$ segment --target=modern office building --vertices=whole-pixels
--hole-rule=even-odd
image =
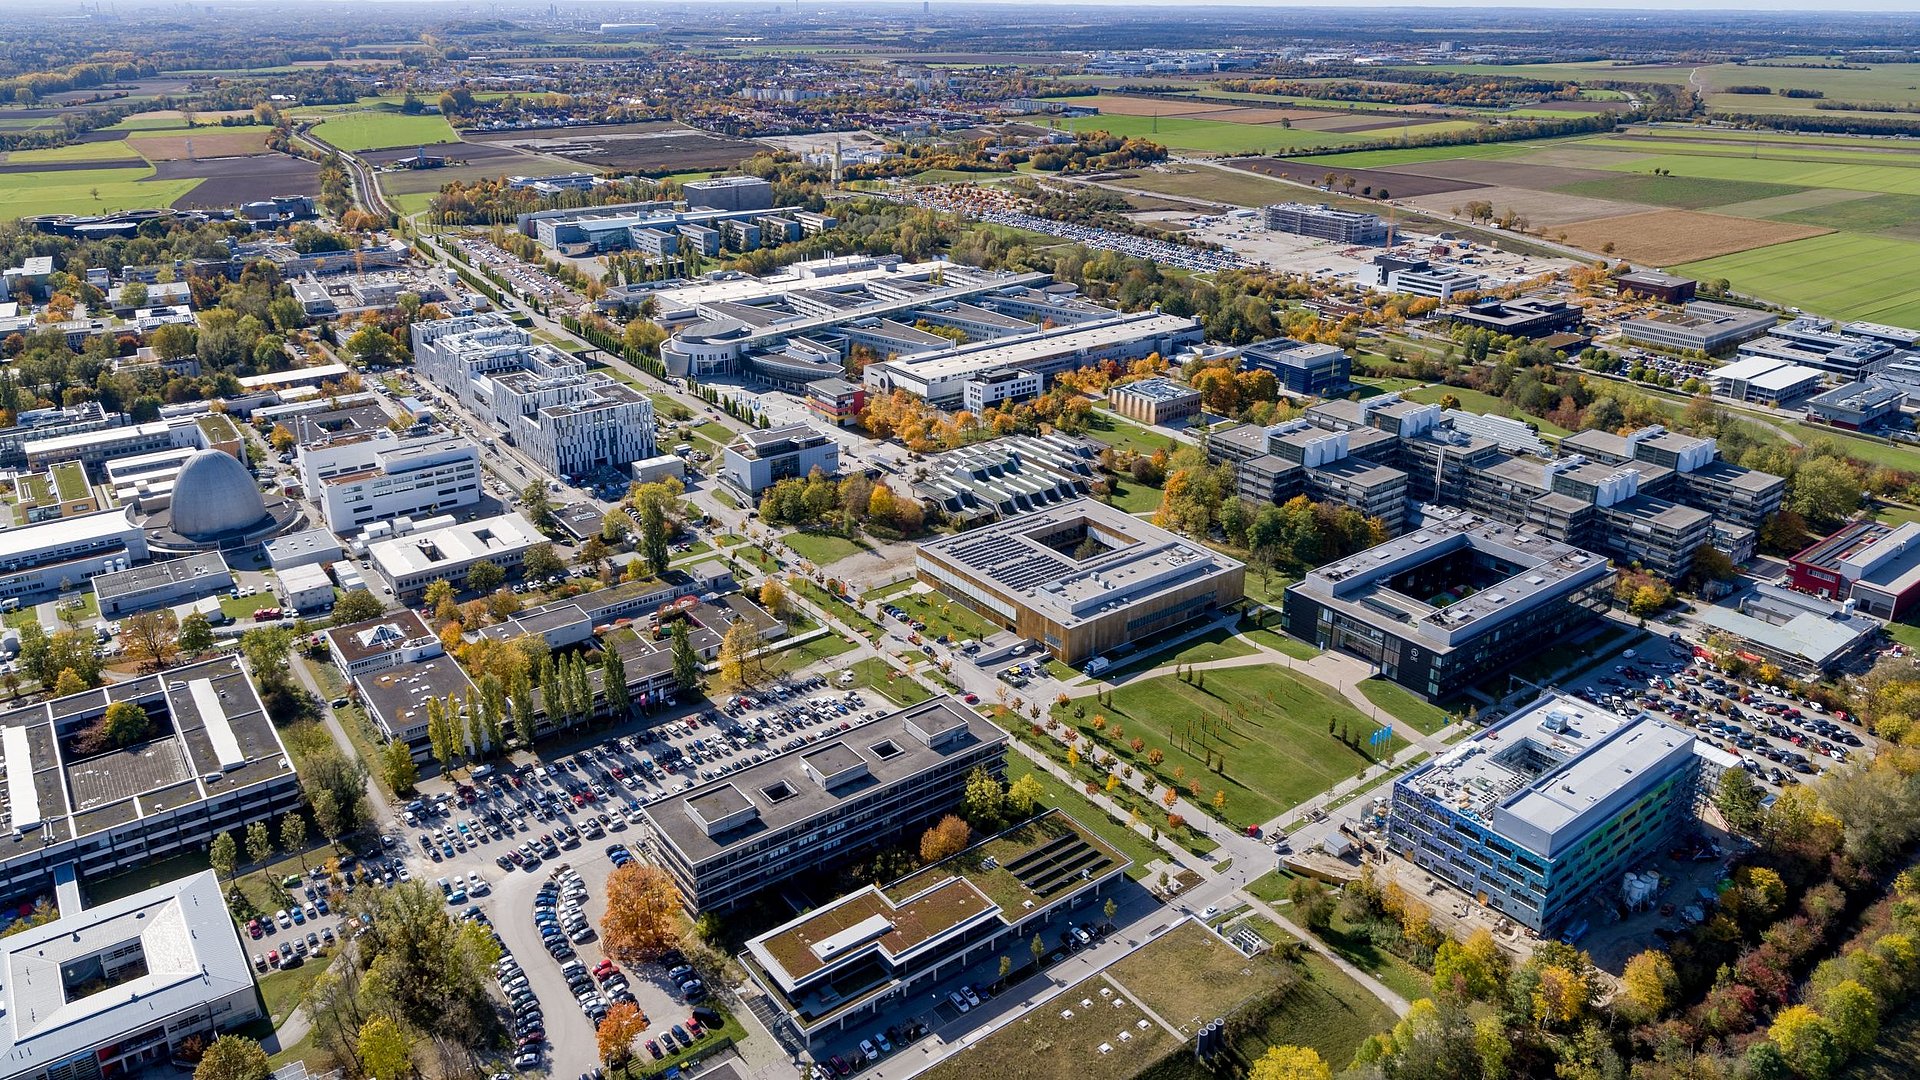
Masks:
[[[915,472],[912,489],[928,509],[963,529],[984,520],[1020,514],[1085,497],[1101,478],[1098,466],[1100,445],[1086,439],[1053,432],[1043,435],[1009,435],[930,456]]]
[[[191,1040],[203,1047],[217,1036],[264,1018],[251,967],[214,871],[204,871],[89,908],[61,909],[59,918],[0,939],[0,1003],[7,1021],[0,1025],[1,1076],[8,1080],[96,1080],[164,1068]]]
[[[464,588],[468,573],[478,563],[489,562],[508,572],[518,567],[528,549],[546,540],[521,513],[515,512],[376,541],[367,547],[369,560],[398,597],[411,598],[435,581],[448,580],[458,589]]]
[[[1285,591],[1282,623],[1288,633],[1319,647],[1353,654],[1373,664],[1381,675],[1432,698],[1445,698],[1538,650],[1540,642],[1559,639],[1609,610],[1614,573],[1602,556],[1507,525],[1462,513],[1312,571]]]
[[[1691,733],[1642,713],[1626,717],[1557,691],[1549,694],[1394,782],[1388,820],[1388,846],[1399,855],[1471,896],[1478,904],[1537,933],[1550,934],[1566,928],[1584,902],[1620,888],[1624,874],[1659,858],[1675,838],[1694,825],[1696,806],[1734,759],[1697,741]]]
[[[0,900],[49,890],[56,868],[70,864],[79,875],[105,877],[182,852],[203,851],[214,836],[299,809],[304,801],[290,759],[248,675],[236,657],[223,657],[0,713],[0,753],[4,753],[4,822],[0,822]],[[100,723],[109,704],[124,701],[143,707],[154,724],[148,740],[125,748],[90,752],[80,735]]]
[[[1513,337],[1541,338],[1578,329],[1583,320],[1583,310],[1565,300],[1545,297],[1523,297],[1512,300],[1503,300],[1497,297],[1486,297],[1446,316],[1451,322]]]
[[[723,914],[742,905],[767,888],[854,857],[881,844],[914,835],[957,806],[968,775],[978,768],[998,777],[1004,770],[1008,734],[950,697],[939,697],[895,712],[841,734],[774,755],[731,774],[650,803],[642,809],[642,825],[657,861],[672,875],[688,910]]]
[[[1806,404],[1808,420],[1847,429],[1864,431],[1878,428],[1897,418],[1906,403],[1908,395],[1903,390],[1861,382],[1850,382],[1809,399]]]
[[[328,629],[324,633],[333,663],[350,678],[386,669],[425,660],[444,653],[443,644],[418,613],[408,607],[364,621]]]
[[[83,434],[126,424],[129,420],[125,413],[109,413],[97,402],[87,402],[70,407],[27,410],[19,413],[14,426],[0,430],[0,467],[16,469],[26,465],[25,442],[65,435]]]
[[[1858,381],[1891,363],[1911,359],[1910,347],[1887,341],[1891,328],[1878,328],[1878,334],[1856,332],[1850,327],[1836,327],[1832,320],[1808,315],[1800,315],[1785,323],[1772,327],[1768,335],[1742,344],[1738,351],[1742,357],[1766,357],[1818,370],[1833,381]]]
[[[1123,362],[1153,355],[1171,356],[1184,346],[1200,343],[1204,335],[1196,320],[1149,311],[1129,313],[1110,312],[1067,325],[1033,327],[1006,337],[957,345],[947,342],[899,358],[868,364],[862,377],[871,393],[903,389],[943,408],[964,402],[967,383],[987,379],[1004,372],[1027,372],[1042,378],[1109,359]]]
[[[866,405],[866,392],[863,386],[840,377],[830,377],[806,384],[805,395],[807,407],[822,421],[835,427],[844,427],[857,422]]]
[[[579,478],[604,468],[623,470],[633,461],[655,455],[653,405],[649,398],[601,373],[588,371],[586,363],[551,345],[535,344],[530,333],[498,313],[412,324],[416,370],[452,395],[555,477]]]
[[[1819,391],[1825,378],[1821,370],[1796,364],[1772,356],[1744,356],[1708,372],[1708,380],[1713,394],[1737,401],[1776,407],[1795,402]]]
[[[326,526],[336,533],[355,533],[372,522],[440,513],[477,503],[482,495],[479,447],[461,436],[444,434],[405,437],[384,431],[328,439],[300,447],[296,462],[306,491],[320,505]]]
[[[1687,304],[1682,312],[1664,313],[1624,321],[1621,325],[1622,336],[1629,342],[1677,351],[1690,351],[1715,354],[1731,349],[1743,342],[1765,335],[1779,321],[1772,313],[1704,301],[1694,301]]]
[[[1003,369],[992,371],[964,382],[962,386],[962,408],[977,415],[991,409],[1032,399],[1040,395],[1045,387],[1045,377],[1036,372],[1020,369]]]
[[[1037,643],[1062,662],[1076,664],[1099,655],[1124,651],[1156,633],[1211,615],[1243,598],[1244,564],[1111,506],[1088,499],[1078,499],[928,542],[916,552],[916,576],[997,624]]]
[[[1370,244],[1384,240],[1387,235],[1387,225],[1378,215],[1333,209],[1323,204],[1313,205],[1294,202],[1266,206],[1262,212],[1262,220],[1268,230],[1285,232],[1347,244]]]
[[[125,570],[149,556],[146,534],[134,520],[129,507],[0,530],[0,598],[24,598],[73,589],[97,574]]]
[[[416,762],[425,762],[433,753],[428,727],[428,699],[444,702],[450,697],[461,703],[474,701],[474,686],[457,660],[445,653],[370,672],[354,678],[355,692],[369,719],[385,740],[406,742]],[[486,748],[472,745],[461,732],[460,741],[475,752]]]
[[[1164,377],[1157,377],[1118,385],[1108,391],[1107,405],[1119,415],[1150,425],[1178,425],[1197,416],[1201,413],[1201,394],[1189,386]]]
[[[1657,489],[1657,494],[1707,512],[1719,521],[1750,530],[1757,529],[1782,507],[1786,483],[1784,478],[1736,465],[1719,458],[1716,440],[1672,432],[1659,425],[1650,425],[1623,436],[1596,430],[1578,432],[1561,439],[1560,449],[1607,464],[1622,465],[1638,463],[1654,467],[1642,475],[1641,490]],[[1671,481],[1661,485],[1658,470],[1670,471]],[[1656,484],[1647,483],[1650,474]]]
[[[1620,295],[1630,294],[1670,304],[1681,304],[1692,300],[1696,294],[1697,280],[1650,270],[1642,270],[1619,275],[1615,279],[1616,290]]]
[[[219,552],[204,552],[176,559],[156,562],[93,576],[91,581],[101,616],[110,620],[154,608],[176,605],[228,592],[234,587],[234,577]]]
[[[1835,601],[1851,601],[1860,610],[1886,621],[1906,619],[1920,599],[1920,523],[1909,522],[1893,527],[1865,518],[1851,522],[1789,559],[1789,584],[1796,590]]]
[[[756,501],[766,489],[784,479],[806,478],[816,467],[830,477],[839,471],[839,444],[834,438],[806,423],[796,423],[742,433],[724,448],[720,479]]]
[[[986,839],[949,858],[889,884],[864,886],[750,939],[740,959],[749,976],[769,997],[790,1041],[805,1047],[886,1025],[878,1016],[887,1008],[993,955],[1023,954],[1034,935],[1051,938],[1077,913],[1094,922],[1093,905],[1122,878],[1132,861],[1060,810],[1048,810],[1037,818]]]
[[[727,176],[704,180],[690,181],[681,186],[689,207],[730,211],[769,210],[773,205],[772,185],[768,180],[749,176]]]
[[[1237,482],[1239,495],[1252,501],[1279,505],[1301,494],[1315,501],[1347,506],[1382,521],[1390,535],[1403,528],[1408,510],[1409,478],[1405,471],[1379,463],[1371,454],[1393,457],[1398,439],[1394,434],[1369,427],[1335,431],[1323,428],[1306,419],[1298,419],[1264,428],[1250,426],[1231,429],[1210,439],[1208,449],[1213,460],[1238,460]],[[1437,415],[1436,406],[1419,406]]]
[[[1422,265],[1417,267],[1394,270],[1387,276],[1386,287],[1388,291],[1450,302],[1456,295],[1477,291],[1484,285],[1481,278],[1458,267],[1450,266]]]
[[[1695,613],[1703,641],[1711,643],[1715,637],[1730,638],[1736,651],[1751,663],[1771,664],[1791,678],[1817,682],[1831,677],[1837,668],[1871,654],[1881,636],[1883,623],[1863,612],[1854,599],[1837,601],[1770,584],[1760,584],[1740,595],[1733,607],[1713,605],[1698,608]]]
[[[1281,381],[1281,391],[1309,398],[1329,398],[1348,392],[1354,372],[1354,361],[1342,347],[1316,342],[1297,342],[1292,338],[1268,338],[1240,350],[1240,362],[1249,367],[1260,367]]]

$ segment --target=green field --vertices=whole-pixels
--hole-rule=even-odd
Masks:
[[[836,534],[817,532],[796,531],[780,537],[782,541],[799,556],[812,562],[817,566],[823,566],[870,548],[866,541],[850,539]]]
[[[1852,200],[1773,215],[1772,219],[1853,232],[1888,234],[1904,238],[1920,240],[1920,196],[1888,194]]]
[[[1519,156],[1535,152],[1544,147],[1562,145],[1567,140],[1535,140],[1526,142],[1486,143],[1452,146],[1417,147],[1356,151],[1311,156],[1312,162],[1330,167],[1370,168],[1455,159],[1495,159]]]
[[[155,171],[146,166],[135,168],[8,173],[0,184],[0,221],[27,215],[67,213],[94,214],[118,210],[167,206],[191,192],[201,181],[196,178],[162,181],[150,181]]]
[[[1677,272],[1708,280],[1727,277],[1735,290],[1830,316],[1903,325],[1920,325],[1920,294],[1915,293],[1908,278],[1891,268],[1911,267],[1920,256],[1920,243],[1853,233],[1834,233],[1681,265]]]
[[[1713,181],[1681,176],[1673,177],[1637,173],[1616,178],[1579,181],[1553,189],[1564,194],[1691,210],[1796,193],[1808,189],[1798,186],[1757,182]]]
[[[1087,436],[1117,449],[1127,449],[1147,455],[1162,449],[1170,452],[1179,445],[1170,435],[1146,428],[1102,409],[1096,409],[1089,418]]]
[[[1129,683],[1112,691],[1108,706],[1083,703],[1086,715],[1075,719],[1072,708],[1055,708],[1054,717],[1088,734],[1096,714],[1123,728],[1123,738],[1140,737],[1166,754],[1158,774],[1169,779],[1177,768],[1202,784],[1204,803],[1216,789],[1226,791],[1225,813],[1235,822],[1266,821],[1364,768],[1369,760],[1328,733],[1329,722],[1347,725],[1349,736],[1363,740],[1373,723],[1330,688],[1279,667],[1249,666],[1202,671],[1193,685],[1170,675]],[[1209,770],[1204,759],[1210,750],[1227,758],[1224,775]],[[1189,725],[1202,722],[1215,730],[1188,738]],[[1105,749],[1115,750],[1109,735],[1095,741]],[[1144,751],[1135,768],[1147,768]],[[1132,758],[1131,752],[1120,746],[1122,759]]]
[[[1377,677],[1361,681],[1358,685],[1363,695],[1376,706],[1390,714],[1401,722],[1396,728],[1396,736],[1401,735],[1408,724],[1422,733],[1430,734],[1439,730],[1452,720],[1446,710],[1425,700],[1399,684]]]
[[[1297,128],[1165,117],[1108,115],[1068,119],[1067,126],[1072,132],[1105,131],[1117,136],[1147,138],[1171,148],[1225,154],[1262,153],[1323,147],[1351,146],[1373,140],[1361,136],[1334,132],[1320,132]]]
[[[438,192],[422,192],[420,193],[397,194],[387,193],[387,199],[403,214],[413,214],[427,210]]]
[[[410,116],[395,112],[369,110],[338,115],[315,126],[310,134],[345,151],[354,152],[376,149],[453,142],[458,140],[458,136],[444,117],[437,113]]]
[[[982,616],[938,592],[916,592],[896,598],[892,602],[926,625],[922,635],[930,639],[959,641],[983,639],[995,633],[997,628]]]
[[[124,139],[108,142],[77,143],[59,147],[13,151],[7,154],[5,160],[11,164],[84,162],[111,162],[122,161],[144,164],[144,160]]]
[[[1755,182],[1813,188],[1833,188],[1891,194],[1920,195],[1920,168],[1896,164],[1860,164],[1807,160],[1803,157],[1726,155],[1689,151],[1635,157],[1623,162],[1596,162],[1597,166],[1615,171],[1639,173],[1665,168],[1676,176],[1716,181]]]

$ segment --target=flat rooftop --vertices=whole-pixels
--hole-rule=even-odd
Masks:
[[[1078,625],[1185,585],[1241,571],[1242,564],[1213,550],[1098,501],[1082,498],[924,544],[921,555],[985,581],[1062,626]]]
[[[363,621],[329,629],[324,632],[334,648],[350,664],[399,648],[404,642],[424,640],[434,636],[420,615],[410,608],[402,608]]]
[[[1289,588],[1398,635],[1418,637],[1424,647],[1443,652],[1491,630],[1514,615],[1548,599],[1564,596],[1612,575],[1605,558],[1577,547],[1464,513],[1318,568]],[[1402,591],[1428,579],[1415,571],[1457,559],[1458,563],[1433,592],[1423,587],[1416,596]]]
[[[1157,377],[1113,387],[1113,393],[1144,398],[1156,402],[1170,402],[1198,397],[1198,392],[1188,385]]]
[[[518,511],[429,531],[380,540],[369,546],[370,560],[392,579],[398,579],[446,565],[460,565],[483,560],[494,554],[520,552],[544,539]]]
[[[1400,780],[1397,784],[1488,824],[1501,836],[1543,859],[1552,859],[1609,818],[1650,774],[1663,773],[1692,755],[1695,741],[1692,734],[1642,713],[1624,716],[1555,690]]]
[[[0,751],[4,752],[4,781],[0,783],[0,860],[13,853],[8,844],[37,843],[41,829],[56,841],[93,834],[167,810],[175,810],[227,792],[291,774],[291,763],[249,677],[237,659],[227,656],[0,713]],[[76,744],[76,736],[102,716],[110,702],[138,703],[157,719],[150,739],[125,748],[84,755]]]
[[[160,1019],[252,989],[254,976],[213,872],[209,870],[77,912],[62,911],[60,919],[10,935],[0,945],[5,1015],[0,1021],[0,1052],[13,1062],[52,1062],[141,1033]]]
[[[1707,626],[1756,645],[1825,669],[1867,638],[1877,634],[1882,624],[1863,614],[1847,614],[1838,603],[1771,585],[1758,585],[1738,610],[1715,605],[1698,608],[1697,619]]]
[[[219,552],[205,552],[178,559],[150,563],[121,571],[97,575],[91,581],[97,596],[103,600],[115,599],[164,588],[198,579],[210,580],[229,574],[229,569]]]
[[[844,733],[836,741],[865,764],[865,776],[828,788],[808,768],[808,756],[822,749],[818,742],[775,755],[721,779],[708,782],[643,808],[655,834],[674,846],[688,863],[696,866],[737,847],[834,811],[847,801],[871,790],[913,778],[954,754],[1007,739],[1005,732],[951,697],[941,697],[895,712]],[[726,822],[737,819],[730,827],[709,832],[708,824]]]

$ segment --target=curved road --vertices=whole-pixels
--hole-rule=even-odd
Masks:
[[[350,174],[358,203],[369,212],[381,216],[389,216],[393,212],[376,182],[372,168],[356,155],[331,144],[311,133],[312,121],[295,125],[291,137],[322,154],[339,159]]]

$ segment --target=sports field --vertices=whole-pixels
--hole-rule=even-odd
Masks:
[[[199,178],[158,181],[150,180],[156,170],[145,167],[10,173],[0,176],[0,221],[31,214],[93,214],[117,210],[167,206],[190,192],[203,181]]]
[[[1275,124],[1244,124],[1170,117],[1101,115],[1088,117],[1069,118],[1066,122],[1070,131],[1106,131],[1117,136],[1148,138],[1171,148],[1225,154],[1259,154],[1308,148],[1349,146],[1372,140],[1360,135],[1282,127]]]
[[[436,113],[409,116],[401,113],[370,110],[339,115],[321,122],[312,129],[312,134],[332,145],[350,152],[451,142],[458,141],[458,136],[444,117]]]
[[[1905,270],[1920,261],[1920,243],[1856,233],[1835,233],[1677,266],[1677,272],[1704,279],[1728,278],[1737,290],[1825,315],[1903,325],[1920,325],[1920,297]]]

